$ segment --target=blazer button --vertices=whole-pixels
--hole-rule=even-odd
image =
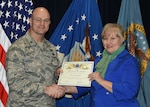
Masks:
[[[106,95],[110,94],[108,93],[110,92],[106,92]]]

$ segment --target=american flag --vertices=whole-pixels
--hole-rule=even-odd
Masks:
[[[29,27],[29,17],[31,16],[33,9],[33,5],[32,0],[1,0],[0,3],[0,107],[6,107],[6,104],[9,92],[9,88],[7,82],[5,67],[6,67],[5,62],[6,54],[9,47],[12,43],[25,34]]]

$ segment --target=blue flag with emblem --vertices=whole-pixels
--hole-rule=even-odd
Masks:
[[[142,77],[140,89],[138,96],[139,104],[140,102],[141,107],[150,107],[150,104],[148,100],[150,99],[150,90],[149,92],[150,88],[149,83],[146,81],[150,79],[148,75],[149,73],[150,75],[150,61],[149,63],[150,55],[150,51],[148,42],[146,36],[145,30],[143,25],[141,13],[140,9],[139,0],[122,0],[120,11],[118,19],[118,23],[122,25],[124,28],[125,33],[124,33],[126,45],[130,53],[136,57],[139,62],[141,70],[141,77]]]
[[[51,37],[49,41],[55,45],[58,52],[59,57],[62,62],[65,61],[86,61],[93,60],[96,58],[101,56],[101,54],[103,47],[101,41],[101,37],[102,25],[101,18],[98,6],[96,0],[73,0],[68,9],[61,20]],[[78,99],[73,99],[72,97],[66,98],[69,95],[65,95],[65,97],[61,99],[57,99],[56,102],[56,106],[59,107],[91,107],[90,104],[91,100],[90,99],[90,94],[88,94]]]
[[[98,5],[96,2],[96,0],[73,0],[71,4],[63,17],[58,25],[56,29],[52,35],[49,41],[55,45],[58,52],[60,56],[61,60],[65,61],[69,61],[92,60],[96,58],[96,57],[100,57],[102,51],[101,36],[102,25],[101,18],[99,11]]]
[[[141,75],[143,75],[147,67],[149,60],[150,55],[149,54],[150,51],[148,43],[146,36],[145,30],[142,21],[141,13],[140,11],[139,0],[122,0],[122,2],[118,19],[118,23],[121,24],[124,28],[125,34],[124,34],[126,42],[127,47],[132,55],[136,56],[138,59],[141,66]]]

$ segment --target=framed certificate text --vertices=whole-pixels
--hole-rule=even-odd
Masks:
[[[73,62],[64,62],[62,65],[63,72],[61,73],[60,74],[58,82],[58,85],[73,86],[78,86],[89,87],[91,86],[91,82],[88,77],[89,74],[93,72],[93,70],[94,62],[92,61],[75,61]]]

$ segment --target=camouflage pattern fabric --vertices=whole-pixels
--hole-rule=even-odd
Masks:
[[[7,107],[55,107],[55,99],[54,99],[43,93],[44,90],[46,86],[48,86],[57,81],[55,74],[56,69],[58,68],[60,64],[57,55],[55,47],[48,41],[44,38],[43,44],[43,48],[40,47],[29,34],[29,32],[28,31],[25,35],[18,40],[12,44],[7,53],[6,66],[7,76],[9,88],[9,97],[7,105]]]

